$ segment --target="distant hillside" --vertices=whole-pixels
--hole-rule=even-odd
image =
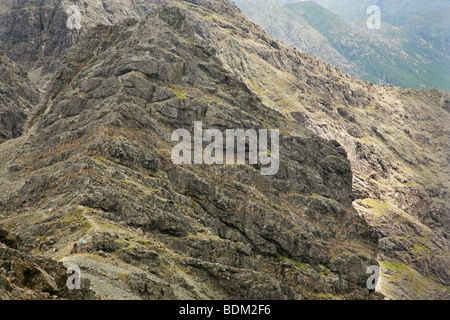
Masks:
[[[317,56],[321,59],[339,67],[346,73],[377,84],[389,83],[406,88],[437,88],[445,90],[450,89],[450,59],[418,35],[420,33],[406,32],[403,28],[394,26],[382,20],[382,28],[378,30],[369,30],[366,25],[366,5],[360,19],[352,22],[348,21],[336,13],[326,9],[312,1],[297,2],[293,1],[278,1],[287,4],[283,5],[274,0],[235,0],[235,2],[248,17],[260,25],[273,36],[300,49]],[[362,12],[359,6],[354,4],[353,11]],[[358,17],[358,12],[351,16]]]
[[[424,1],[418,0],[400,1],[378,0],[346,0],[342,1],[330,0],[313,0],[313,1],[330,10],[338,14],[349,21],[357,20],[366,17],[366,10],[368,6],[374,4],[379,6],[381,10],[383,20],[392,25],[399,27],[412,36],[419,37],[426,41],[436,50],[444,54],[449,55],[450,45],[450,2],[446,0],[438,0]],[[291,1],[277,0],[281,3],[296,2],[299,0]]]

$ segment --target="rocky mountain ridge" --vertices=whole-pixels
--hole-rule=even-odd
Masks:
[[[37,83],[40,89],[46,91],[54,71],[61,66],[66,50],[76,44],[89,28],[99,24],[113,24],[127,18],[142,18],[151,10],[162,4],[167,4],[166,0],[120,0],[106,1],[102,0],[82,1],[60,0],[37,0],[17,1],[3,0],[0,4],[0,50],[7,52],[7,56],[20,65],[23,70],[29,74],[31,80]],[[68,21],[72,16],[80,19],[79,23],[82,28],[68,27]],[[80,10],[76,13],[73,8]]]
[[[25,136],[0,144],[2,189],[7,190],[0,200],[2,224],[24,237],[34,251],[65,262],[77,262],[89,278],[98,297],[189,298],[366,298],[364,263],[377,263],[369,258],[378,256],[383,271],[379,289],[389,298],[445,298],[448,294],[448,147],[448,93],[436,90],[403,90],[390,86],[379,87],[343,74],[337,69],[274,39],[244,17],[231,2],[203,1],[171,1],[180,11],[165,9],[141,22],[130,20],[116,27],[101,26],[94,30],[82,44],[70,52],[62,69],[57,72],[47,100],[39,105]],[[272,126],[284,133],[282,157],[289,160],[280,178],[263,182],[253,168],[170,168],[170,130],[181,126],[191,131],[194,118],[217,128]],[[71,244],[82,237],[89,243],[78,256],[67,256]],[[333,143],[318,139],[312,132],[328,140],[338,140],[346,152]],[[231,283],[245,283],[236,294]],[[381,237],[377,246],[373,230]],[[349,205],[355,196],[356,211]],[[372,226],[370,231],[358,214]],[[156,32],[152,37],[143,25]],[[225,185],[223,176],[232,177]],[[246,210],[253,212],[250,219]]]

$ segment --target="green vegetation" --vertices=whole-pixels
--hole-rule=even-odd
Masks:
[[[423,251],[427,251],[425,252],[430,254],[433,252],[424,245],[420,243],[415,243],[413,248],[412,251],[414,252]]]
[[[177,98],[181,99],[185,99],[186,97],[185,93],[182,91],[178,89],[172,88],[169,87],[168,89],[174,93],[177,97]]]
[[[296,266],[301,269],[309,268],[308,264],[294,260],[295,259],[290,259],[281,255],[279,255],[279,259],[281,259],[285,261],[289,261]]]
[[[323,269],[321,273],[320,272],[320,276],[325,276],[329,274],[330,274],[330,270],[325,266],[321,264],[320,265]]]
[[[191,198],[192,202],[192,206],[194,210],[196,209],[198,205],[194,199],[195,198]]]
[[[379,262],[382,267],[392,270],[388,274],[381,272],[380,274],[384,284],[381,285],[388,294],[397,299],[402,299],[393,292],[391,292],[389,287],[388,282],[392,282],[399,283],[406,287],[418,297],[425,296],[427,292],[432,291],[430,290],[446,292],[449,288],[441,284],[426,276],[424,276],[411,267],[399,261],[389,261],[385,260]]]
[[[106,158],[102,156],[99,156],[95,158],[96,161],[100,163],[104,163],[107,159]]]
[[[382,201],[378,201],[374,199],[367,198],[365,199],[360,199],[356,200],[357,203],[366,205],[372,209],[371,213],[376,216],[388,215],[390,213],[391,207],[386,203]]]
[[[398,261],[393,262],[385,260],[386,261],[379,261],[380,265],[386,268],[388,268],[394,270],[407,270],[410,268],[403,263]]]

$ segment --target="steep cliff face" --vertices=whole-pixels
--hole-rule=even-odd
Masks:
[[[176,8],[164,8],[153,13],[143,20],[127,20],[115,26],[100,26],[92,30],[81,43],[67,53],[66,62],[56,75],[47,101],[39,105],[39,112],[27,134],[17,139],[0,145],[3,161],[0,170],[8,185],[0,200],[3,221],[36,252],[79,266],[98,297],[112,298],[183,298],[302,299],[327,298],[364,299],[379,297],[366,289],[367,267],[376,264],[377,237],[352,207],[352,173],[346,154],[336,142],[327,141],[285,119],[277,112],[269,108],[238,79],[224,68],[213,47],[198,37],[190,23],[195,16]],[[256,165],[174,165],[171,160],[173,130],[184,128],[193,133],[193,121],[202,121],[204,128],[229,129],[280,129],[280,169],[275,176],[263,176]],[[72,243],[82,238],[85,244],[77,255],[68,255]]]
[[[6,57],[3,52],[0,52],[0,143],[6,140],[20,136],[23,132],[26,120],[31,111],[33,106],[37,104],[39,100],[39,95],[28,79],[24,71],[15,63]]]
[[[5,0],[0,3],[0,49],[5,51],[8,57],[18,63],[44,91],[46,87],[56,69],[61,65],[66,50],[76,44],[89,28],[99,24],[113,24],[127,18],[137,18],[146,16],[149,10],[153,9],[160,5],[168,3],[164,0],[111,0],[74,1],[64,0],[29,0],[25,1]]]

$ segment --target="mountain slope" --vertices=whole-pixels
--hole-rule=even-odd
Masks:
[[[448,57],[422,43],[418,43],[413,38],[413,34],[390,25],[383,21],[381,30],[369,30],[366,25],[367,18],[353,23],[349,22],[332,12],[311,1],[305,1],[281,5],[275,0],[258,1],[254,0],[236,0],[236,2],[247,16],[260,25],[273,36],[304,51],[316,55],[325,61],[341,68],[344,72],[365,80],[371,81],[376,84],[389,83],[406,88],[429,88],[450,89],[449,69],[450,61]],[[317,39],[321,39],[322,49],[317,49],[313,44]]]
[[[357,212],[367,220],[380,239],[378,247],[382,280],[378,289],[389,298],[418,299],[448,298],[448,262],[449,207],[448,136],[450,99],[448,93],[437,90],[404,90],[390,86],[376,86],[341,73],[338,69],[276,40],[241,15],[230,2],[197,1],[172,1],[187,15],[196,35],[217,51],[213,55],[229,78],[237,79],[228,92],[220,74],[204,76],[205,70],[217,70],[217,66],[198,59],[202,72],[193,74],[181,81],[201,81],[193,86],[180,81],[148,84],[133,78],[118,81],[112,68],[120,57],[129,62],[151,59],[193,60],[185,43],[175,39],[181,51],[156,38],[154,44],[178,57],[154,55],[161,49],[136,54],[131,44],[118,51],[116,44],[134,35],[135,25],[121,25],[124,35],[114,28],[100,27],[86,44],[73,51],[55,82],[48,104],[40,106],[43,116],[33,120],[37,126],[23,137],[0,145],[2,186],[1,209],[9,214],[1,221],[36,247],[35,251],[67,262],[76,261],[86,270],[98,295],[128,297],[175,297],[169,292],[157,293],[172,282],[159,271],[165,268],[181,284],[174,292],[176,297],[229,297],[244,294],[260,297],[246,280],[251,277],[272,283],[285,283],[304,298],[362,297],[354,292],[346,277],[335,277],[335,266],[303,261],[323,256],[314,250],[291,261],[284,240],[292,220],[307,231],[310,242],[299,242],[315,246],[329,235],[356,238],[350,245],[374,256],[374,240],[361,221],[350,212],[339,222],[324,217],[349,195],[346,165],[330,164],[329,169],[343,171],[324,178],[323,161],[344,161],[344,155],[333,147],[323,149],[332,156],[317,155],[312,146],[323,142],[306,143],[302,138],[311,136],[303,127],[329,140],[337,140],[346,150],[353,172],[353,191]],[[266,185],[259,180],[259,172],[247,179],[244,171],[227,168],[240,178],[238,184],[223,175],[216,179],[204,171],[164,176],[171,147],[163,145],[161,150],[153,152],[153,145],[167,141],[156,137],[167,135],[180,118],[189,130],[193,119],[203,119],[205,103],[223,129],[243,117],[257,123],[264,121],[301,137],[301,145],[287,143],[281,150],[304,161],[294,182],[282,182],[283,188],[301,188],[308,191],[300,196],[259,190]],[[198,216],[207,230],[218,221],[209,216],[234,207],[235,203],[236,193],[246,200],[249,194],[258,204],[253,208],[267,214],[265,198],[281,197],[281,207],[277,204],[273,217],[283,216],[281,226],[274,228],[246,215],[217,215],[220,223],[212,231],[185,235],[179,213]],[[228,276],[210,262],[236,266],[231,281],[245,283],[242,291],[233,294]],[[73,242],[82,237],[87,238],[86,252],[79,256],[66,256]],[[139,106],[144,106],[158,122],[145,132],[147,117]],[[274,285],[277,297],[294,297],[286,286]],[[204,286],[198,284],[222,276],[223,283]],[[339,256],[356,254],[346,246],[337,250]],[[194,96],[197,87],[208,88],[206,97]],[[352,262],[343,262],[345,276],[352,273]],[[228,189],[226,194],[210,192],[213,185]],[[283,234],[281,239],[273,252],[273,234]],[[115,53],[115,60],[107,54],[97,57],[106,47]],[[194,255],[196,260],[180,258],[178,251]],[[244,111],[230,116],[228,104]],[[156,77],[180,74],[170,68]],[[273,261],[260,251],[281,254]],[[339,177],[341,194],[329,177]],[[198,176],[209,177],[208,183],[198,182]],[[17,216],[25,221],[29,212],[29,223],[18,223]],[[164,101],[146,103],[155,96]],[[147,229],[135,229],[139,224],[150,225]],[[146,292],[142,282],[153,283]],[[21,187],[22,197],[13,197]],[[191,99],[201,106],[193,109]],[[266,107],[276,110],[274,118]],[[258,285],[265,296],[267,287]],[[248,96],[262,102],[250,102]],[[334,233],[339,225],[343,233]],[[260,198],[254,187],[265,196]],[[179,212],[172,212],[173,203]],[[154,212],[154,218],[145,217]]]
[[[311,1],[286,5],[287,7],[300,16],[310,25],[321,33],[331,43],[333,47],[362,71],[362,76],[356,75],[354,70],[350,71],[351,74],[376,83],[384,82],[407,88],[435,88],[449,90],[450,86],[449,70],[450,59],[446,59],[429,48],[422,45],[414,45],[411,36],[401,30],[386,23],[382,23],[382,30],[367,30],[366,19],[362,19],[359,23],[348,23],[343,19]]]
[[[281,112],[287,117],[327,139],[336,140],[346,149],[354,171],[354,185],[356,197],[367,203],[357,207],[380,236],[379,259],[386,262],[382,268],[385,285],[380,289],[391,299],[426,299],[448,297],[449,274],[448,269],[448,248],[449,176],[448,165],[449,135],[448,131],[450,98],[448,92],[433,90],[404,90],[390,86],[379,87],[343,74],[338,70],[306,54],[301,54],[279,43],[275,47],[271,38],[256,27],[246,36],[239,34],[242,40],[232,39],[221,36],[222,42],[217,46],[228,66],[269,106]],[[402,263],[403,268],[391,269],[388,262]],[[389,208],[383,211],[376,205],[385,203]],[[387,213],[380,217],[380,212]]]
[[[419,0],[399,1],[394,1],[382,0],[372,1],[346,0],[342,1],[328,0],[313,0],[313,1],[345,18],[350,21],[355,21],[361,19],[367,19],[368,15],[366,11],[370,5],[376,5],[380,7],[382,20],[396,27],[400,28],[410,36],[410,41],[414,42],[418,47],[428,47],[448,58],[450,50],[450,22],[448,18],[450,11],[450,5],[448,1],[442,0],[435,0],[424,2]],[[285,2],[287,1],[279,0],[279,2]]]
[[[300,16],[287,7],[279,5],[275,0],[262,1],[250,0],[236,0],[235,2],[246,16],[254,22],[261,26],[264,30],[277,39],[288,45],[291,45],[311,54],[317,56],[330,63],[341,68],[345,71],[349,73],[357,67],[333,47],[326,37],[312,26]],[[362,76],[361,69],[356,72]]]

